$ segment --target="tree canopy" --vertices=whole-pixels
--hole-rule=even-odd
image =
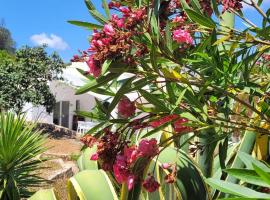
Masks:
[[[26,46],[16,51],[14,56],[10,55],[5,51],[0,51],[0,59],[1,57],[0,66],[0,108],[4,110],[13,110],[17,112],[20,112],[25,104],[26,103],[31,103],[34,105],[40,105],[45,106],[47,111],[51,113],[55,101],[55,97],[51,92],[47,81],[57,80],[61,79],[62,70],[65,66],[61,58],[55,53],[48,55],[44,47],[30,47]]]
[[[11,32],[6,28],[2,25],[0,25],[0,50],[5,50],[10,53],[15,53],[16,48],[15,47],[15,41],[13,39],[11,35]]]

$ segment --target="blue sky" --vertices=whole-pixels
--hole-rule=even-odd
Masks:
[[[17,44],[17,48],[23,45],[28,45],[33,46],[42,41],[49,41],[51,48],[47,48],[49,52],[53,51],[57,51],[65,61],[69,61],[72,56],[77,53],[78,49],[84,50],[88,48],[89,46],[87,39],[91,33],[90,31],[67,23],[67,20],[93,21],[88,12],[83,0],[28,0],[24,1],[18,0],[0,0],[0,19],[3,18],[5,22],[5,26],[12,32],[12,36]],[[100,0],[93,0],[93,2],[100,11],[101,9]]]
[[[49,43],[48,52],[57,51],[65,61],[69,61],[72,56],[77,53],[78,49],[84,50],[88,48],[89,46],[87,39],[91,33],[90,31],[68,24],[66,20],[77,20],[94,22],[94,21],[89,14],[83,0],[28,0],[24,1],[16,0],[0,0],[0,20],[2,17],[5,21],[6,26],[12,33],[12,35],[17,44],[18,48],[24,45],[28,45],[32,46],[44,42]],[[245,15],[250,17],[251,21],[259,25],[260,18],[252,8],[245,7]],[[270,0],[264,0],[263,6],[263,10],[267,10],[270,4]],[[101,9],[101,0],[93,0],[93,2],[100,11]],[[239,20],[236,24],[240,25]]]

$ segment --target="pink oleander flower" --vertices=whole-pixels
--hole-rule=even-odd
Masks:
[[[115,23],[116,24],[118,28],[123,28],[124,26],[125,20],[123,18],[119,18],[117,15],[113,14],[112,17],[112,19],[111,19],[113,23]]]
[[[144,179],[143,186],[147,191],[151,193],[151,192],[155,192],[159,187],[160,185],[155,179],[153,176],[148,176],[146,179],[145,181]]]
[[[194,44],[193,43],[193,39],[190,34],[187,30],[179,29],[175,30],[173,32],[173,40],[174,40],[178,43]]]
[[[125,146],[124,149],[124,155],[126,159],[127,164],[129,165],[133,163],[137,160],[138,156],[138,152],[136,146],[133,146],[129,147]]]
[[[145,10],[143,9],[139,9],[135,11],[134,11],[132,15],[130,16],[136,19],[137,20],[142,20],[145,14]]]
[[[152,157],[156,156],[159,152],[159,148],[157,144],[157,140],[153,138],[149,140],[145,139],[141,140],[138,147],[138,155],[144,157]]]
[[[97,161],[99,157],[98,153],[93,153],[95,154],[91,155],[90,160],[95,161]]]
[[[158,127],[168,122],[178,118],[179,116],[175,114],[170,114],[172,115],[168,115],[161,118],[157,120],[155,120],[151,122],[150,121],[150,125],[154,128]]]
[[[174,122],[173,126],[175,131],[175,132],[179,133],[191,131],[192,130],[191,127],[184,126],[183,124],[188,122],[188,119],[184,118],[182,118]]]
[[[173,18],[172,22],[175,23],[181,23],[181,24],[185,22],[186,20],[184,17],[180,16],[175,16],[177,17]]]
[[[104,25],[104,26],[103,30],[106,35],[109,36],[113,36],[115,34],[115,30],[113,26],[111,24],[108,24]]]
[[[93,56],[90,56],[87,62],[86,62],[89,68],[89,69],[90,75],[91,73],[94,77],[98,77],[101,73],[101,68],[99,64],[99,62],[94,60]]]
[[[124,17],[128,17],[130,15],[131,11],[129,8],[125,7],[121,7],[119,8],[120,12],[122,12]]]
[[[135,176],[134,175],[130,175],[129,177],[128,175],[127,182],[128,189],[129,191],[134,187],[135,181]]]
[[[221,0],[221,2],[223,6],[222,13],[226,12],[224,11],[229,11],[230,13],[230,9],[237,10],[235,11],[240,11],[243,6],[242,5],[242,0]]]
[[[169,169],[171,166],[171,164],[167,163],[163,163],[162,166],[163,169]]]
[[[130,101],[130,99],[125,96],[119,101],[118,106],[118,112],[120,116],[120,117],[124,118],[128,118],[134,115],[136,110],[135,102]]]
[[[113,169],[114,175],[118,183],[123,184],[121,183],[126,182],[130,174],[129,171],[126,161],[125,157],[122,155],[117,155],[116,160],[113,166]]]
[[[122,5],[118,2],[109,2],[108,6],[110,10],[111,9],[114,8],[118,8]]]

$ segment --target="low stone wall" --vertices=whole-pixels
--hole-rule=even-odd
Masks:
[[[50,137],[55,138],[60,138],[64,137],[69,138],[75,138],[76,136],[76,132],[67,128],[60,126],[52,124],[42,123],[38,123],[36,128],[42,131],[42,133],[46,134]]]

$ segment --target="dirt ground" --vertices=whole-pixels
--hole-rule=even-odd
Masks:
[[[48,138],[46,143],[46,147],[50,148],[49,149],[46,153],[53,154],[60,154],[76,155],[80,154],[80,150],[82,146],[82,144],[79,140],[73,139],[62,138],[56,139],[52,138]]]
[[[53,159],[61,158],[64,162],[64,163],[68,164],[73,163],[76,169],[76,161],[80,154],[80,150],[82,146],[82,145],[79,140],[66,138],[48,138],[45,145],[48,149],[43,155],[44,157],[48,157],[53,156]],[[50,188],[54,188],[55,191],[58,197],[62,200],[66,200],[67,198],[67,194],[66,185],[68,178],[69,177],[64,177],[62,178],[57,180],[48,185],[47,184],[42,186],[43,189]],[[49,161],[45,161],[41,166],[46,168],[38,171],[41,175],[41,177],[45,178],[52,174],[56,170],[58,170],[60,166],[58,166],[55,162]],[[75,171],[77,170],[72,170]],[[35,190],[36,191],[37,187]]]

